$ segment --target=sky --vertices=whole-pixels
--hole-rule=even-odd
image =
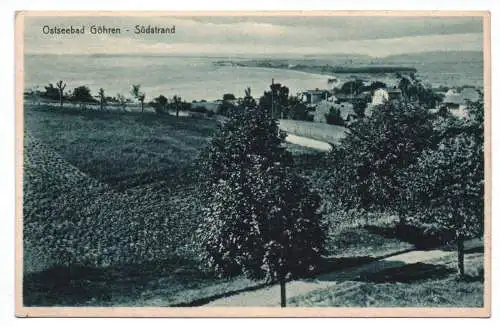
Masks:
[[[96,53],[119,54],[130,53],[212,55],[300,55],[355,54],[381,57],[392,55],[433,51],[481,51],[483,46],[483,33],[482,17],[437,17],[323,16],[319,17],[301,16],[290,17],[262,16],[243,16],[153,17],[33,17],[27,16],[25,20],[25,53],[38,54],[91,54]],[[46,35],[41,31],[45,25],[52,27],[85,26],[86,35]],[[167,27],[175,26],[175,34],[133,34],[135,25]],[[88,32],[91,25],[118,27],[123,31],[118,35],[93,35]]]

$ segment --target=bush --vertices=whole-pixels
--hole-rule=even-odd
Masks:
[[[340,109],[339,109],[332,107],[331,106],[329,113],[325,115],[326,120],[327,124],[335,125],[344,126],[344,120],[342,119]]]

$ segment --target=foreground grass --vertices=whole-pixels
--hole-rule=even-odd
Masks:
[[[457,279],[454,267],[456,256],[430,263],[421,263],[409,265],[399,269],[388,269],[372,274],[368,273],[352,280],[339,282],[336,286],[310,293],[290,300],[290,306],[308,307],[312,306],[317,307],[482,307],[484,295],[483,270],[483,253],[474,253],[466,255],[466,269],[467,277],[463,279]]]
[[[211,298],[258,286],[258,283],[241,277],[229,279],[219,279],[198,269],[196,263],[182,258],[172,258],[171,260],[137,265],[127,265],[104,268],[93,268],[81,266],[63,267],[55,267],[39,273],[28,274],[24,277],[23,288],[23,301],[26,306],[150,306],[188,306],[204,304]]]
[[[304,307],[308,307],[312,306],[317,307],[483,307],[483,283],[478,281],[460,281],[450,276],[450,278],[439,280],[431,280],[410,284],[395,282],[397,283],[367,283],[349,284],[354,288],[343,293],[332,288],[291,300],[290,306]]]

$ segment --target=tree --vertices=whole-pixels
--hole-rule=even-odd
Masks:
[[[119,93],[118,93],[116,97],[118,102],[120,106],[123,111],[126,111],[126,107],[128,102],[128,100],[123,94]]]
[[[310,192],[304,180],[291,171],[291,156],[282,145],[285,134],[279,131],[277,120],[273,119],[270,112],[259,107],[249,107],[244,110],[233,111],[228,120],[220,129],[201,157],[202,171],[207,184],[205,195],[209,200],[205,212],[205,216],[197,231],[197,243],[202,245],[201,259],[205,266],[221,276],[243,273],[249,278],[280,282],[281,298],[281,305],[286,307],[286,280],[292,277],[301,276],[312,272],[323,252],[324,236],[319,211],[319,198],[316,193]]]
[[[353,109],[357,116],[357,117],[361,118],[365,117],[365,111],[367,107],[367,103],[368,102],[360,100],[362,101],[353,101]]]
[[[52,100],[59,100],[59,92],[58,88],[54,87],[55,86],[51,83],[50,82],[48,86],[44,86],[45,90],[45,91],[42,95],[43,98],[46,98]]]
[[[484,104],[482,95],[479,100],[468,104],[469,116],[464,120],[458,120],[453,117],[442,118],[437,126],[441,141],[437,147],[425,151],[403,176],[402,182],[408,184],[404,193],[408,211],[412,214],[415,223],[424,225],[428,228],[453,232],[457,246],[457,273],[462,279],[465,275],[464,266],[464,239],[471,237],[482,236],[484,229]]]
[[[61,80],[60,81],[56,83],[56,84],[58,91],[59,99],[60,103],[60,107],[62,110],[63,106],[64,90],[66,87],[66,83],[62,83],[64,82]]]
[[[179,116],[179,111],[182,105],[182,100],[180,96],[174,95],[174,98],[173,96],[172,101],[174,105],[176,112],[176,117],[178,120]]]
[[[356,95],[362,92],[362,89],[364,85],[364,83],[361,79],[357,79],[355,80],[346,82],[341,86],[340,91],[341,93],[346,94],[352,95]]]
[[[270,87],[270,91],[265,91],[263,95],[259,100],[259,106],[271,113],[272,117],[277,118],[282,118],[284,113],[288,111],[289,101],[289,88],[278,83],[274,83],[274,78]]]
[[[342,119],[340,109],[338,109],[332,106],[329,111],[329,113],[325,114],[325,116],[327,124],[335,125],[344,126],[344,120]]]
[[[464,264],[464,240],[468,237],[482,236],[484,226],[484,182],[483,143],[478,143],[476,139],[470,135],[462,134],[456,137],[443,140],[437,149],[431,149],[424,151],[417,161],[405,174],[406,190],[406,202],[408,206],[408,210],[416,224],[421,224],[430,229],[454,232],[458,255],[457,270],[459,277],[465,277]]]
[[[131,93],[133,97],[139,101],[141,105],[141,112],[144,112],[144,105],[145,97],[145,93],[140,90],[140,86],[139,84],[137,85],[132,85]]]
[[[154,98],[152,102],[150,104],[155,110],[157,114],[161,114],[165,113],[168,102],[168,100],[165,96],[161,95],[156,98]]]
[[[251,89],[252,88],[248,87],[244,90],[245,95],[241,104],[243,107],[243,109],[248,108],[254,108],[257,104],[254,98],[252,97],[251,93]]]
[[[408,76],[399,75],[400,80],[399,81],[398,86],[401,90],[404,98],[408,101],[418,103],[418,104],[427,108],[435,108],[442,100],[442,96],[441,96],[433,91],[431,86],[425,86],[413,73]]]
[[[289,98],[289,110],[284,114],[285,118],[287,118],[297,120],[308,120],[309,114],[306,105],[297,97],[293,96]]]
[[[331,155],[331,163],[336,169],[332,171],[332,177],[331,182],[339,204],[342,208],[361,209],[375,211],[382,210],[392,212],[399,215],[401,225],[405,224],[406,212],[402,204],[402,195],[405,185],[398,177],[401,172],[415,162],[419,155],[426,149],[435,146],[437,136],[433,128],[432,117],[428,111],[421,107],[397,102],[390,102],[375,108],[371,118],[358,121],[352,125],[345,138],[341,140],[340,145],[335,147]]]
[[[223,97],[223,101],[231,101],[236,100],[236,96],[235,98],[234,94],[228,93],[226,94],[224,94]]]
[[[91,94],[91,93],[90,89],[86,86],[79,86],[74,89],[71,97],[72,101],[78,102],[81,104],[88,103],[92,103],[96,101]]]
[[[103,88],[100,88],[99,91],[98,95],[100,104],[100,110],[103,111],[107,100],[106,99],[105,92]]]

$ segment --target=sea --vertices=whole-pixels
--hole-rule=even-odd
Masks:
[[[24,58],[24,90],[44,90],[44,86],[62,80],[67,84],[66,92],[78,86],[85,85],[91,89],[93,95],[97,95],[99,88],[103,88],[107,96],[115,96],[119,93],[129,96],[132,84],[139,84],[148,101],[161,94],[169,98],[178,95],[185,101],[222,99],[223,94],[231,93],[238,97],[244,96],[244,90],[250,86],[253,97],[260,97],[273,81],[288,86],[291,95],[309,89],[323,89],[328,87],[327,80],[331,76],[291,70],[253,67],[223,66],[214,65],[215,61],[235,58],[180,56],[122,55],[43,55],[27,54]],[[472,85],[482,87],[483,81],[483,61],[457,61],[450,58],[450,62],[428,62],[420,61],[412,64],[417,70],[418,76],[436,86],[442,85],[451,86]],[[345,75],[341,74],[336,76],[341,81],[357,77],[353,74]],[[373,79],[388,80],[388,76],[373,76]]]

